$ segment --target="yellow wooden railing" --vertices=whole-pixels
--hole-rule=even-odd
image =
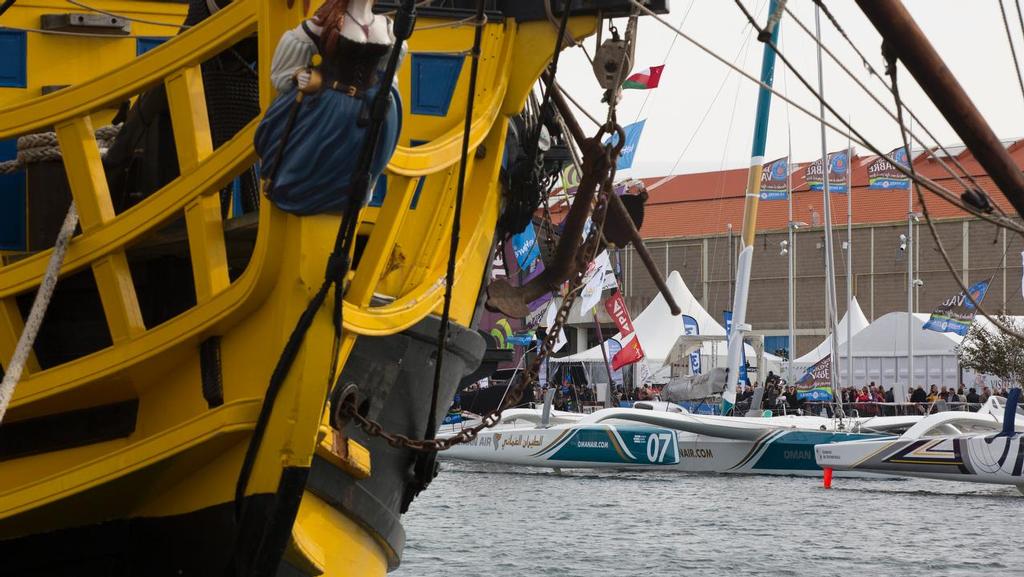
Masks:
[[[252,145],[257,120],[215,151],[211,142],[200,64],[247,36],[258,34],[261,105],[265,108],[275,95],[269,83],[269,67],[278,38],[301,19],[299,4],[289,9],[284,0],[237,0],[206,21],[121,68],[97,78],[0,111],[0,140],[55,128],[73,198],[81,214],[81,233],[72,240],[60,275],[92,269],[113,345],[89,355],[43,371],[31,360],[11,408],[46,401],[64,407],[60,394],[90,383],[99,383],[132,365],[212,333],[221,334],[262,304],[278,282],[284,245],[303,242],[303,251],[315,249],[302,282],[316,285],[337,226],[338,217],[315,217],[300,221],[263,202],[260,209],[257,239],[248,267],[234,282],[230,282],[218,191],[257,160]],[[449,116],[411,120],[406,112],[401,144],[425,135],[427,142],[415,147],[399,146],[388,167],[388,193],[381,207],[364,209],[360,231],[369,236],[345,301],[345,327],[350,336],[391,334],[406,329],[440,308],[468,85],[468,64],[458,79]],[[550,56],[536,44],[552,42],[553,32],[547,21],[520,26],[510,20],[486,25],[470,144],[473,160],[467,168],[467,193],[456,272],[454,320],[469,325],[490,250],[500,199],[497,181],[508,116],[521,109],[531,86]],[[92,116],[161,83],[166,87],[181,176],[133,207],[115,216],[93,129]],[[156,327],[145,327],[125,251],[169,222],[184,216],[197,303],[192,309]],[[24,323],[14,298],[37,289],[51,252],[45,250],[0,268],[0,359],[9,358]],[[462,54],[471,46],[472,26],[459,29],[436,28],[415,34],[410,44]],[[572,20],[570,30],[581,36],[593,29],[593,19]],[[411,81],[407,65],[398,76],[405,95]],[[410,205],[418,186],[423,188],[415,211]]]

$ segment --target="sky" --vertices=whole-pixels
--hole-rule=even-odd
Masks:
[[[649,91],[626,90],[617,110],[621,125],[648,118],[631,170],[619,172],[619,176],[643,177],[708,171],[749,166],[758,86],[729,69],[651,17],[641,17],[633,71],[665,63],[659,87]],[[997,0],[905,0],[905,5],[999,137],[1007,139],[1024,136],[1024,103]],[[671,11],[665,19],[755,77],[759,76],[762,45],[733,0],[670,0]],[[885,152],[900,145],[898,125],[824,53],[825,98],[872,142]],[[821,156],[820,123],[773,97],[765,158],[769,160],[786,155],[791,143],[793,162],[809,162]],[[604,118],[607,108],[600,102],[602,91],[581,48],[569,49],[560,57],[558,83],[597,118]],[[856,45],[880,74],[885,67],[880,53],[881,37],[852,0],[832,0],[826,3]],[[945,146],[961,141],[902,65],[898,76],[902,99]],[[780,52],[817,88],[816,43],[786,14],[781,22]],[[893,97],[878,79],[870,76],[852,49],[822,13],[822,42],[892,110]],[[775,72],[775,88],[817,113],[818,101],[779,60]],[[811,0],[791,0],[787,6],[813,33],[815,10]],[[1013,2],[1005,2],[1018,55],[1024,60],[1024,38]],[[742,0],[763,26],[767,16],[767,0]],[[828,130],[827,143],[829,151],[845,148],[848,135]],[[586,131],[597,131],[595,126],[578,114]],[[588,52],[594,53],[594,38],[584,41]],[[625,18],[615,22],[624,32]]]

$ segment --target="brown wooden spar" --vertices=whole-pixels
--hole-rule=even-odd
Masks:
[[[879,32],[887,46],[904,65],[980,163],[1020,215],[1024,216],[1024,176],[1005,148],[909,13],[899,0],[857,0],[859,7]]]
[[[609,195],[609,210],[606,231],[613,230],[621,231],[624,237],[631,242],[653,281],[668,305],[673,316],[682,314],[681,308],[677,304],[657,266],[643,242],[633,221],[618,195],[613,193]],[[578,146],[582,147],[586,137],[574,116],[557,84],[551,83],[551,98],[563,119],[565,124]]]

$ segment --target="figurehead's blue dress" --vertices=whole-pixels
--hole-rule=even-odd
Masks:
[[[320,41],[319,50],[323,57],[320,68],[324,87],[317,93],[305,96],[301,103],[279,166],[275,165],[290,111],[296,104],[296,87],[284,92],[271,104],[255,135],[255,147],[262,160],[261,174],[274,176],[266,186],[267,195],[280,209],[298,215],[340,212],[347,208],[351,194],[366,194],[366,191],[353,191],[351,185],[368,128],[370,104],[380,88],[379,77],[392,46],[387,44],[363,43],[340,36],[334,54],[327,54]],[[372,162],[370,191],[393,154],[401,127],[401,101],[397,90],[388,86],[391,92],[390,105]],[[358,200],[364,205],[368,199],[368,195]]]

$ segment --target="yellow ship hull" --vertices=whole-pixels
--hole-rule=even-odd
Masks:
[[[95,333],[102,337],[71,358],[57,358],[36,345],[0,430],[0,575],[381,575],[398,564],[405,539],[399,517],[412,498],[415,455],[330,418],[332,324],[329,306],[317,314],[271,412],[243,495],[236,499],[240,468],[258,422],[268,380],[297,319],[320,284],[340,220],[335,214],[297,218],[263,202],[254,213],[223,218],[219,192],[257,161],[252,145],[257,119],[220,147],[212,144],[200,64],[246,37],[257,36],[261,107],[273,100],[268,68],[277,39],[301,19],[301,2],[289,9],[283,0],[236,0],[203,23],[137,58],[124,46],[131,38],[64,38],[51,45],[32,35],[32,62],[44,62],[47,50],[106,50],[124,60],[115,66],[105,59],[91,77],[78,68],[61,79],[54,70],[30,78],[23,93],[0,90],[0,140],[54,129],[71,198],[80,212],[80,231],[71,242],[60,273],[66,311],[96,314],[79,327],[73,313],[47,317],[46,339]],[[406,109],[399,149],[388,166],[385,198],[360,214],[358,255],[345,299],[339,382],[357,384],[370,413],[389,430],[418,438],[444,414],[427,416],[469,81],[468,55],[474,27],[425,17],[410,42],[411,59],[398,74]],[[498,178],[509,117],[522,109],[529,91],[550,57],[556,31],[550,22],[494,18],[485,25],[467,171],[466,193],[441,398],[450,398],[458,382],[475,370],[484,352],[483,339],[472,328],[494,248],[501,195]],[[131,208],[115,212],[94,133],[121,103],[161,83],[166,91],[180,176]],[[0,267],[0,363],[10,359],[24,326],[26,304],[39,286],[52,251],[44,248],[7,256]],[[458,64],[442,111],[416,114],[414,105],[439,106],[429,95],[415,94],[418,55],[441,56]],[[108,10],[180,23],[182,8],[149,2],[96,1]],[[165,282],[140,283],[141,271],[168,251],[180,274]],[[41,13],[56,7],[47,1],[13,9],[4,24],[30,28]],[[188,293],[179,309],[155,318],[151,302],[169,291]],[[594,31],[595,17],[571,18],[569,31],[579,38]],[[72,84],[47,96],[36,97],[42,84]],[[29,182],[29,195],[47,193]]]

